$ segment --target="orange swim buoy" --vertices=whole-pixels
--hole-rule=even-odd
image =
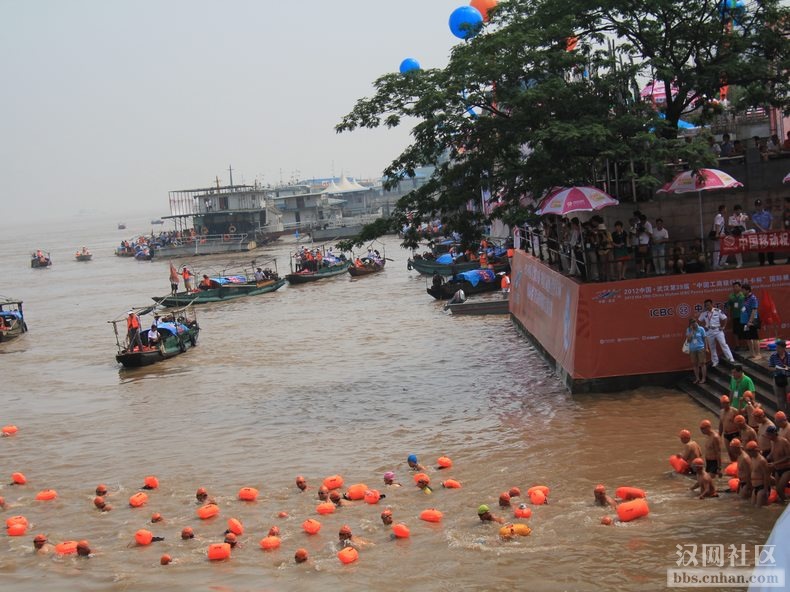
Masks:
[[[305,532],[312,535],[316,534],[320,531],[321,527],[321,523],[317,520],[311,518],[306,520],[302,523],[302,527]]]
[[[319,504],[316,509],[317,513],[323,515],[330,514],[335,512],[336,508],[335,504],[332,502],[324,502]]]
[[[244,528],[242,523],[238,519],[234,518],[230,518],[227,522],[228,528],[229,531],[238,536],[242,536],[244,532]]]
[[[534,491],[539,491],[543,493],[544,497],[548,498],[550,492],[550,488],[544,485],[539,485],[531,487],[527,490],[527,496],[530,496]]]
[[[17,426],[13,425],[7,425],[2,427],[2,435],[5,436],[10,436],[16,434],[18,430]]]
[[[430,478],[426,473],[420,472],[416,473],[413,477],[414,482],[416,485],[419,481],[424,480],[430,483]]]
[[[410,534],[409,528],[405,524],[401,523],[397,523],[392,526],[392,532],[396,538],[409,538]]]
[[[731,492],[737,492],[739,488],[740,481],[736,476],[728,480],[728,485]]]
[[[684,474],[688,473],[689,469],[689,465],[684,459],[677,455],[674,455],[669,457],[669,462],[672,467],[677,473]]]
[[[461,488],[461,483],[456,480],[452,479],[448,479],[441,483],[444,488],[454,489],[458,489]]]
[[[156,476],[151,475],[144,478],[144,489],[157,489],[159,486],[159,482]]]
[[[369,504],[374,505],[372,504],[377,504],[381,497],[380,491],[373,489],[371,490],[366,490],[364,494],[364,501]]]
[[[617,507],[617,513],[620,520],[626,522],[645,516],[649,515],[649,509],[646,500],[642,498],[638,498],[633,500],[621,503]]]
[[[355,548],[348,546],[340,550],[337,554],[338,559],[344,564],[349,564],[357,561],[359,556],[358,552]]]
[[[139,529],[135,534],[135,540],[138,545],[144,546],[148,545],[152,542],[153,538],[153,534],[149,531],[145,529]]]
[[[368,489],[368,486],[362,483],[358,483],[349,487],[345,495],[346,498],[350,500],[360,500],[364,499],[365,493]]]
[[[633,487],[618,487],[615,493],[616,497],[627,501],[642,498],[646,498],[646,492],[641,489]]]
[[[260,540],[259,544],[262,549],[267,551],[276,549],[280,547],[281,543],[281,539],[277,536],[269,535]]]
[[[247,501],[252,502],[256,501],[259,493],[257,489],[252,487],[242,487],[238,493],[238,499],[242,501]]]
[[[444,456],[437,458],[437,464],[439,468],[443,469],[448,468],[452,468],[453,464],[452,460],[448,457]]]
[[[205,520],[213,517],[219,515],[219,507],[215,504],[206,504],[206,505],[199,507],[196,512],[199,518]]]
[[[7,532],[8,536],[22,536],[26,533],[27,529],[27,524],[21,523],[14,523],[7,527]]]
[[[230,558],[231,551],[231,547],[229,543],[223,543],[217,543],[209,545],[207,553],[208,559],[212,561],[221,560],[225,560]]]
[[[19,485],[23,485],[27,483],[27,480],[24,474],[20,472],[14,472],[11,476],[12,480],[12,484]]]
[[[735,477],[738,475],[737,462],[738,461],[730,463],[726,468],[725,467],[724,474],[731,477]]]
[[[51,489],[47,490],[39,491],[35,497],[35,500],[42,501],[47,501],[54,500],[57,496],[57,491]]]
[[[323,485],[329,490],[338,489],[342,487],[344,483],[342,476],[338,475],[331,475],[333,476],[326,477],[323,481]]]
[[[132,495],[129,499],[129,505],[132,507],[140,507],[144,505],[148,500],[148,495],[144,492],[139,492]]]
[[[601,524],[604,525],[612,525],[613,521],[611,517],[609,516],[603,516],[601,519]]]
[[[514,516],[517,518],[530,518],[532,515],[532,511],[526,504],[522,503],[514,509]]]
[[[55,552],[60,555],[75,554],[77,551],[78,541],[65,541],[55,545]]]
[[[775,489],[771,489],[767,500],[767,504],[777,503],[778,499],[778,493]]]
[[[543,505],[547,503],[547,499],[545,495],[542,490],[536,490],[532,490],[529,494],[530,502],[535,505]]]
[[[429,522],[437,523],[441,522],[443,515],[441,511],[431,508],[432,509],[427,509],[421,512],[419,516],[420,519]]]
[[[7,528],[15,524],[23,524],[27,528],[29,525],[28,520],[23,515],[14,516],[10,517],[6,520],[6,526]]]

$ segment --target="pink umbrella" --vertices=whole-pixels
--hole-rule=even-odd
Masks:
[[[663,81],[652,81],[645,86],[640,92],[640,98],[648,98],[655,103],[665,103],[667,97],[665,85]],[[678,88],[674,84],[670,87],[673,96],[677,94]]]
[[[594,187],[584,186],[580,187],[559,188],[552,191],[542,200],[536,213],[540,215],[553,214],[562,216],[574,212],[599,210],[605,207],[619,204],[617,200],[599,189]]]
[[[702,200],[701,195],[702,191],[731,188],[743,187],[743,184],[738,181],[725,172],[715,169],[707,169],[703,168],[695,171],[684,171],[680,173],[670,182],[657,191],[657,193],[684,193],[697,192],[699,198],[700,226],[701,238],[705,238],[703,225],[702,204]]]

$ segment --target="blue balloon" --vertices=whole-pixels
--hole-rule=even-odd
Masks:
[[[419,70],[421,67],[419,63],[416,59],[412,58],[405,58],[401,63],[399,68],[400,74],[405,74],[410,71]]]
[[[449,26],[452,34],[461,39],[469,39],[475,36],[479,32],[483,25],[483,18],[480,12],[476,8],[469,6],[463,6],[454,10],[451,14],[449,20]]]

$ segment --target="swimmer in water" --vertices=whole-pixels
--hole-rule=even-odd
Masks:
[[[78,542],[76,549],[77,549],[77,555],[81,557],[91,557],[91,550],[88,541],[82,540]]]
[[[337,506],[339,507],[343,505],[343,499],[340,494],[340,493],[335,490],[333,490],[333,491],[329,493],[329,500]]]
[[[705,468],[706,462],[701,458],[697,458],[692,461],[692,468],[697,477],[697,483],[690,488],[691,490],[700,489],[699,499],[703,499],[707,497],[718,497],[714,483],[711,474]]]
[[[100,496],[96,496],[93,501],[96,508],[103,512],[107,512],[112,510],[112,507],[108,504],[106,502],[104,498]]]
[[[676,456],[684,460],[690,466],[687,474],[691,474],[690,465],[694,458],[702,457],[702,452],[700,447],[696,442],[691,439],[691,432],[685,428],[679,432],[679,438],[683,445],[682,451]]]
[[[418,463],[417,457],[414,453],[408,456],[407,461],[409,468],[416,471],[426,471],[425,467]]]
[[[52,551],[53,547],[50,543],[49,545],[46,535],[40,534],[35,536],[33,540],[34,550],[38,553],[48,553]]]
[[[511,507],[511,497],[509,492],[504,492],[500,494],[498,502],[501,509],[506,509]]]
[[[383,511],[380,516],[383,524],[387,526],[392,525],[393,521],[393,518],[392,511],[388,509]]]
[[[309,558],[308,553],[306,549],[301,548],[296,551],[294,556],[294,560],[297,564],[306,562]]]
[[[395,482],[395,477],[396,479],[395,473],[391,471],[384,472],[383,478],[385,485],[395,487],[399,487],[402,485]]]
[[[491,513],[489,507],[484,504],[479,506],[477,511],[479,519],[483,522],[491,521],[492,522],[496,522],[502,524],[505,520],[501,517],[496,516]]]
[[[596,504],[602,506],[609,506],[614,509],[616,509],[617,505],[614,499],[607,495],[604,485],[600,484],[594,488],[594,496]]]
[[[208,498],[207,490],[205,488],[201,487],[197,489],[196,494],[196,500],[198,504],[201,504],[205,502]]]
[[[237,544],[237,538],[235,534],[231,532],[227,532],[224,538],[224,542],[228,544],[234,549]]]
[[[421,477],[417,482],[417,486],[425,495],[432,494],[432,490],[429,485],[431,483],[427,477]]]
[[[192,539],[195,537],[193,530],[191,527],[186,527],[182,529],[181,533],[181,537],[183,540],[187,540]]]
[[[352,535],[352,532],[349,526],[345,525],[340,528],[338,535],[340,547],[352,546],[356,548],[373,545],[373,542]]]
[[[307,489],[307,484],[305,478],[302,476],[297,476],[295,482],[298,489],[303,492]]]
[[[104,484],[100,484],[96,487],[95,494],[97,496],[105,497],[109,492]]]
[[[329,498],[329,491],[327,487],[323,485],[319,488],[318,493],[318,499],[322,501],[327,501]]]
[[[268,536],[280,536],[280,531],[279,527],[275,525],[270,528],[268,532]]]

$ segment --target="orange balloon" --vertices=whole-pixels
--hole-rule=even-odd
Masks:
[[[479,11],[483,17],[484,21],[488,22],[490,18],[489,11],[497,6],[497,0],[471,0],[470,5],[471,6]]]
[[[24,474],[20,472],[14,472],[11,476],[13,484],[19,485],[23,485],[27,482],[26,478]]]
[[[22,524],[26,527],[30,526],[29,525],[28,520],[23,516],[19,515],[10,517],[6,520],[6,526],[9,527],[15,524]]]
[[[54,500],[57,496],[57,491],[50,489],[41,491],[36,495],[35,499],[39,501],[45,501]]]
[[[321,523],[314,519],[308,519],[303,522],[302,527],[305,532],[309,534],[316,534],[320,531],[321,527]]]
[[[209,545],[207,555],[209,560],[224,560],[230,558],[231,550],[230,544],[226,543],[217,543]]]
[[[345,547],[337,553],[338,559],[344,564],[349,564],[357,561],[359,556],[358,552],[355,548],[351,547]]]
[[[7,425],[2,427],[2,435],[5,436],[10,436],[16,434],[18,430],[17,426],[13,425]]]
[[[197,509],[197,516],[204,520],[211,518],[219,514],[219,507],[215,504],[207,504]]]
[[[401,523],[397,523],[392,526],[393,535],[397,538],[407,538],[410,536],[410,532],[408,528],[405,524]]]
[[[244,528],[242,524],[239,520],[234,518],[230,518],[227,523],[229,531],[238,536],[242,536],[244,532]]]
[[[260,546],[263,550],[273,550],[279,548],[281,543],[281,539],[277,536],[269,536],[265,537],[259,542]]]
[[[132,495],[129,499],[129,505],[133,507],[141,507],[147,502],[148,498],[147,494],[144,492],[139,492]]]
[[[428,522],[432,522],[436,523],[440,522],[443,516],[442,512],[438,510],[434,509],[428,509],[423,511],[420,515],[420,519]]]
[[[331,502],[325,502],[318,505],[316,509],[317,513],[324,515],[334,513],[336,509],[335,503]]]
[[[346,493],[346,498],[350,500],[361,500],[365,497],[365,493],[368,489],[367,485],[360,483],[353,485],[349,487]]]
[[[27,525],[23,523],[14,523],[7,527],[7,532],[8,536],[22,536],[26,533]]]
[[[256,501],[258,494],[258,490],[252,487],[244,487],[239,490],[238,495],[239,500],[246,501]]]
[[[55,552],[60,555],[73,554],[77,552],[78,541],[65,541],[55,545]]]
[[[148,545],[152,542],[153,538],[153,534],[149,531],[144,529],[139,529],[135,534],[135,540],[137,544],[143,546]]]

